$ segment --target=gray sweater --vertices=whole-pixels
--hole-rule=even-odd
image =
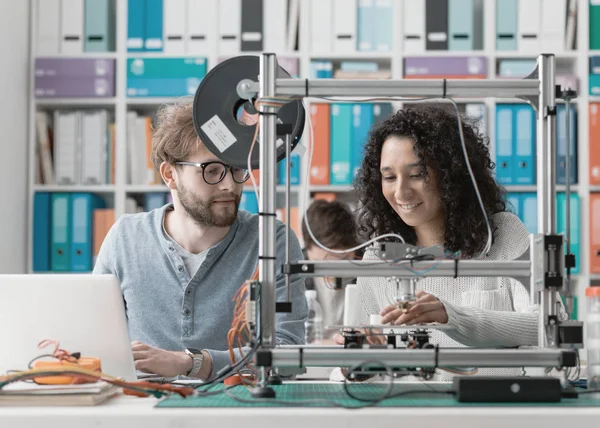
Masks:
[[[230,362],[227,343],[227,333],[231,325],[234,306],[232,299],[235,293],[256,269],[258,257],[258,216],[240,210],[236,220],[223,240],[209,251],[205,260],[195,275],[190,279],[182,259],[162,231],[162,222],[166,210],[170,205],[149,212],[122,216],[110,230],[101,247],[94,269],[94,273],[115,275],[119,278],[126,307],[130,340],[137,340],[162,349],[182,351],[186,347],[207,349],[213,360],[211,376]],[[276,314],[276,339],[278,344],[304,344],[305,322],[308,313],[304,292],[304,278],[292,277],[291,286],[292,313]],[[285,253],[285,225],[277,220],[277,268],[277,301],[286,301],[285,277],[281,274]],[[295,235],[291,231],[290,242],[290,262],[302,259],[301,249]]]

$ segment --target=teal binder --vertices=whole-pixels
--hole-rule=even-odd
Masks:
[[[580,225],[581,219],[580,214],[580,199],[578,194],[572,193],[571,195],[570,210],[571,253],[575,255],[576,261],[576,267],[570,272],[576,274],[580,272],[581,259],[580,256]],[[566,254],[567,247],[566,242],[566,194],[562,192],[557,194],[556,212],[557,216],[557,225],[556,227],[557,233],[565,234],[565,241],[564,245]]]
[[[353,123],[353,104],[331,104],[331,111],[330,149],[331,159],[331,168],[330,183],[334,185],[347,185],[352,183],[352,177],[351,165],[352,159]]]
[[[496,50],[517,50],[517,36],[518,14],[518,0],[496,0]]]
[[[88,272],[92,270],[93,266],[93,214],[95,209],[106,207],[104,200],[98,196],[90,193],[73,193],[71,196],[71,219],[70,224],[71,232],[70,249],[71,261],[70,270],[74,272]]]
[[[51,244],[50,267],[52,271],[59,272],[67,272],[71,269],[70,246],[71,197],[69,193],[53,193],[51,197],[52,222],[51,233]]]
[[[144,51],[144,46],[146,30],[146,4],[145,0],[128,0],[127,41],[127,50],[130,52],[135,52]]]
[[[114,2],[110,0],[85,0],[84,15],[84,52],[107,52],[115,50],[115,23]]]
[[[162,52],[164,44],[163,41],[163,0],[146,0],[145,38],[144,47],[146,51]]]
[[[460,51],[469,51],[473,50],[473,46],[474,40],[473,36],[474,22],[474,11],[473,0],[449,0],[449,9],[448,13],[449,27],[449,50]]]

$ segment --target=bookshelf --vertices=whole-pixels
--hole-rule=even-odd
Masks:
[[[115,211],[115,219],[126,213],[126,200],[131,195],[142,195],[166,192],[166,187],[159,185],[136,185],[128,183],[127,115],[129,111],[150,112],[179,98],[131,98],[127,96],[127,59],[134,57],[148,58],[191,57],[204,56],[207,60],[207,71],[218,63],[219,57],[232,55],[219,52],[217,43],[210,44],[206,52],[192,55],[155,52],[127,52],[128,1],[113,0],[115,5],[116,27],[116,48],[114,52],[95,52],[66,55],[61,54],[56,57],[115,59],[116,65],[115,96],[110,98],[80,98],[36,99],[33,94],[30,100],[29,119],[29,231],[28,270],[32,271],[33,198],[37,192],[93,192],[104,198]],[[37,184],[35,180],[36,127],[35,114],[38,110],[51,111],[63,108],[104,108],[110,110],[115,124],[115,184],[88,186],[79,185],[67,186]],[[311,7],[316,1],[299,0],[298,51],[276,53],[282,56],[299,59],[299,77],[311,77],[311,60],[328,60],[339,62],[343,60],[372,61],[389,67],[391,79],[400,79],[404,77],[403,69],[404,59],[408,57],[484,57],[487,68],[487,78],[492,79],[496,77],[499,61],[505,59],[535,59],[537,53],[496,50],[496,14],[495,1],[483,0],[483,49],[472,51],[430,51],[404,53],[403,24],[408,0],[393,0],[392,43],[390,52],[335,52],[317,53],[311,51]],[[600,192],[600,186],[589,186],[588,105],[592,102],[600,102],[600,96],[588,96],[588,60],[590,55],[600,55],[600,50],[590,50],[588,46],[589,16],[587,0],[577,0],[577,49],[573,51],[556,51],[557,66],[568,68],[578,79],[578,97],[574,103],[577,107],[578,161],[578,181],[571,191],[579,195],[581,216],[580,244],[581,248],[580,274],[574,276],[577,293],[583,303],[584,288],[592,281],[600,281],[600,274],[591,275],[589,267],[590,230],[589,199],[590,192]],[[494,152],[495,121],[494,116],[496,104],[520,103],[524,101],[490,98],[456,99],[457,102],[484,103],[487,113],[487,132]],[[352,198],[352,185],[321,185],[310,187],[310,192],[335,193],[346,198]],[[31,0],[31,66],[37,56],[36,1]],[[307,207],[301,186],[291,185],[292,201],[299,204],[300,213]],[[512,186],[506,186],[509,192],[536,192],[536,186]],[[303,156],[301,174],[305,172],[307,156]],[[323,100],[306,99],[307,111],[312,103]],[[277,186],[278,193],[281,197],[285,186]],[[244,55],[258,54],[261,52],[238,52]],[[400,108],[403,103],[393,102],[394,108]],[[33,88],[35,78],[31,72],[31,84]],[[579,304],[581,314],[585,310],[584,305]],[[558,191],[564,190],[564,186],[557,186]]]

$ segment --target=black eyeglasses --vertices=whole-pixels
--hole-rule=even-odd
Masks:
[[[215,185],[222,181],[225,177],[229,169],[230,170],[234,181],[239,184],[245,183],[249,179],[250,175],[249,171],[247,169],[243,169],[231,166],[218,161],[199,163],[183,161],[175,162],[176,165],[191,166],[202,170],[202,174],[204,181],[208,184]]]

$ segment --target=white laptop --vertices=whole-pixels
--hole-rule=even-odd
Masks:
[[[45,338],[60,341],[60,347],[70,352],[80,352],[82,356],[98,357],[101,361],[102,371],[108,375],[136,381],[136,375],[128,332],[124,303],[118,279],[111,275],[73,274],[29,274],[25,275],[0,275],[0,375],[10,370],[26,370],[30,361],[36,356],[53,352],[52,346],[39,350],[36,345]]]

